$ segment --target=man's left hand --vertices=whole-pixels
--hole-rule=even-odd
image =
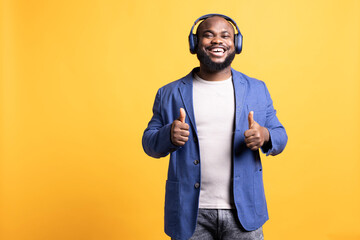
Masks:
[[[269,141],[269,132],[267,128],[260,126],[255,120],[254,122],[253,116],[254,112],[252,111],[248,114],[249,129],[245,131],[244,136],[245,134],[245,142],[247,147],[254,151],[258,150],[262,146]]]

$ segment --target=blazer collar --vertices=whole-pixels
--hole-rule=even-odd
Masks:
[[[199,68],[200,67],[195,67],[191,72],[181,79],[182,82],[187,85],[192,85],[193,77],[195,72],[198,72]],[[237,71],[232,68],[231,69],[232,74],[233,82],[237,82],[244,83],[246,82],[242,74],[243,73],[241,73]]]

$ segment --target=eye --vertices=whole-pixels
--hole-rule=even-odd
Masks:
[[[230,35],[224,35],[222,36],[225,40],[226,39],[230,38]]]
[[[213,37],[213,34],[209,33],[204,33],[203,36],[205,38],[209,38]]]

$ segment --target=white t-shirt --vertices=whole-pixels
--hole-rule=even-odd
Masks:
[[[232,144],[234,124],[234,113],[235,105],[234,90],[231,76],[228,80],[218,81],[207,81],[194,74],[195,78],[193,82],[193,101],[195,118],[200,149],[201,182],[199,208],[226,209],[235,208],[233,201],[232,188]]]

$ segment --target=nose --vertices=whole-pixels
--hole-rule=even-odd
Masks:
[[[216,36],[212,39],[211,43],[216,44],[222,44],[223,42],[221,38],[217,36]]]

